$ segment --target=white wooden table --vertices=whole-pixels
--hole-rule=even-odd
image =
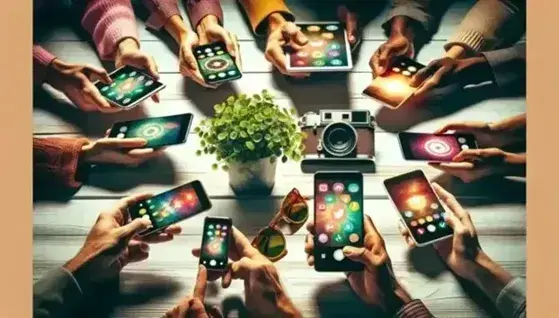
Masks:
[[[376,134],[377,173],[365,175],[365,212],[369,214],[384,237],[397,276],[413,297],[422,299],[436,317],[478,317],[490,315],[471,299],[452,274],[444,270],[439,260],[428,249],[409,252],[397,229],[398,218],[382,187],[383,179],[417,168],[423,169],[429,177],[439,179],[470,211],[484,250],[514,275],[524,276],[526,271],[526,256],[525,185],[523,181],[495,180],[469,185],[443,175],[426,165],[405,161],[401,156],[396,135],[389,131],[401,129],[430,132],[445,123],[460,120],[497,120],[524,112],[526,108],[525,98],[511,97],[487,99],[462,108],[455,100],[435,107],[444,114],[432,117],[433,110],[402,113],[388,112],[377,103],[360,94],[371,78],[368,64],[369,57],[385,38],[380,26],[386,7],[364,28],[364,38],[354,70],[347,76],[338,76],[308,83],[293,83],[271,72],[271,66],[265,59],[234,1],[222,0],[226,27],[239,36],[244,64],[244,77],[231,85],[224,85],[217,90],[206,90],[183,78],[178,72],[176,49],[145,29],[143,21],[137,20],[143,49],[156,58],[166,89],[161,92],[161,103],[146,102],[143,106],[122,114],[112,115],[84,114],[72,109],[60,94],[39,90],[34,93],[34,135],[39,136],[78,136],[99,137],[114,121],[188,112],[194,113],[196,123],[213,113],[213,105],[235,92],[253,93],[265,88],[276,94],[279,105],[296,107],[299,114],[323,108],[367,109],[377,116],[380,127]],[[89,184],[82,187],[69,202],[37,202],[34,206],[34,278],[38,279],[48,270],[63,263],[76,253],[99,212],[112,205],[123,196],[144,191],[157,193],[195,179],[201,180],[208,191],[214,207],[208,212],[183,222],[183,233],[172,242],[153,246],[149,260],[126,267],[123,275],[122,300],[112,313],[113,317],[159,317],[182,296],[191,292],[196,272],[197,261],[189,251],[200,244],[203,218],[208,215],[231,216],[235,225],[251,238],[268,223],[283,197],[295,185],[304,195],[312,195],[312,175],[303,175],[297,163],[278,164],[275,190],[270,197],[235,197],[228,186],[226,172],[211,171],[211,158],[194,156],[200,140],[192,133],[185,145],[168,148],[166,155],[145,167],[133,170],[99,171],[94,173]],[[287,238],[289,253],[277,266],[287,291],[305,317],[372,317],[372,312],[360,309],[359,302],[344,282],[343,274],[316,272],[307,266],[303,249],[305,229]],[[62,23],[45,30],[39,42],[63,60],[101,65],[87,38]],[[443,43],[453,32],[472,1],[454,4],[447,13],[434,40],[421,50],[418,60],[424,63],[443,54]],[[243,295],[242,283],[235,281],[229,289],[209,288],[207,300],[211,303],[227,306]],[[295,1],[289,1],[299,19],[311,20],[314,16],[310,9]],[[413,123],[416,117],[427,119]]]

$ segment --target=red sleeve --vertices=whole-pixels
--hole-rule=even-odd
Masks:
[[[34,191],[45,192],[53,190],[71,190],[76,189],[81,186],[81,182],[77,180],[76,176],[78,172],[79,164],[79,156],[82,146],[90,142],[84,138],[33,138],[33,173]]]

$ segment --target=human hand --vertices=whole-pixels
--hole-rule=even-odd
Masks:
[[[88,235],[83,246],[73,259],[64,264],[64,268],[71,272],[78,281],[81,287],[87,288],[89,284],[101,283],[117,277],[124,266],[132,262],[139,262],[149,257],[149,243],[156,243],[168,241],[181,232],[181,228],[177,226],[170,226],[163,233],[150,235],[140,239],[137,235],[151,226],[151,221],[140,218],[131,221],[128,212],[129,207],[152,196],[151,194],[141,194],[124,198],[113,208],[101,213]]]
[[[268,37],[265,52],[266,59],[276,67],[282,74],[296,78],[302,78],[310,76],[310,73],[289,72],[286,67],[286,58],[284,50],[286,48],[293,53],[297,52],[301,47],[308,44],[308,39],[293,22],[288,22],[279,14],[272,13],[269,18]]]
[[[346,245],[343,249],[344,255],[355,262],[359,262],[365,265],[363,271],[346,273],[347,279],[355,293],[367,304],[381,307],[388,313],[393,314],[404,305],[411,301],[411,297],[398,282],[393,272],[390,258],[387,252],[383,238],[376,229],[370,217],[366,216],[364,221],[364,228],[365,232],[364,241],[364,246],[359,248]],[[308,223],[307,228],[310,233],[306,236],[305,249],[307,256],[307,262],[310,266],[314,266],[314,235],[316,235],[313,223]]]
[[[233,262],[230,263],[228,269],[225,273],[210,275],[209,280],[214,280],[222,275],[222,288],[228,288],[233,279],[243,279],[245,288],[245,301],[248,309],[252,316],[257,317],[273,316],[278,314],[284,317],[302,317],[285,292],[276,269],[272,262],[253,247],[247,237],[236,228],[232,227],[232,237],[229,249],[229,257]],[[194,256],[199,257],[201,252],[199,248],[195,248],[192,252]]]
[[[338,6],[338,18],[345,26],[346,31],[348,39],[350,46],[355,47],[358,43],[358,20],[357,13],[349,10],[345,5]]]
[[[517,142],[519,138],[515,138],[515,135],[505,130],[497,128],[494,124],[486,122],[478,122],[472,121],[470,122],[459,122],[447,124],[434,132],[436,134],[444,134],[452,131],[457,134],[473,134],[476,140],[478,147],[483,148],[489,148],[491,147],[502,148],[513,143]]]
[[[447,56],[433,61],[424,68],[418,71],[411,79],[410,85],[418,88],[413,95],[420,95],[425,93],[436,87],[442,86],[451,83],[457,83],[463,86],[481,83],[487,81],[491,81],[493,77],[490,65],[484,56],[473,57],[462,59],[455,59]]]
[[[506,152],[497,148],[486,148],[484,149],[471,149],[463,150],[451,160],[453,162],[429,163],[429,165],[444,172],[459,178],[464,182],[468,183],[491,175],[503,175],[524,176],[526,167],[526,154],[517,154]]]
[[[163,149],[155,150],[151,148],[142,148],[147,144],[147,140],[139,138],[122,139],[106,137],[84,145],[81,150],[80,157],[83,163],[94,164],[115,164],[135,167],[162,154]]]
[[[46,74],[45,81],[54,88],[62,92],[80,109],[86,111],[116,112],[123,109],[111,106],[109,102],[103,97],[93,82],[97,80],[109,85],[112,81],[108,74],[105,70],[95,67],[87,65],[74,64],[66,63],[56,58],[49,66]]]
[[[126,38],[119,43],[115,59],[115,67],[119,68],[126,65],[138,68],[146,71],[151,76],[157,79],[159,78],[158,67],[153,57],[140,50],[138,42],[131,38]],[[154,94],[151,99],[155,102],[159,102],[159,94]]]
[[[167,312],[164,318],[213,318],[224,317],[217,306],[207,306],[204,304],[205,294],[207,283],[207,270],[202,264],[199,267],[193,294],[182,299],[177,306]]]

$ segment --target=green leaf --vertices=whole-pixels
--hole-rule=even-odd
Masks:
[[[212,170],[217,170],[218,169],[218,165],[219,164],[215,163],[213,164],[212,165]]]
[[[292,115],[296,115],[297,114],[297,110],[293,107],[291,108],[290,109],[290,114]]]
[[[252,136],[252,140],[257,143],[258,143],[263,139],[263,135],[260,133],[256,133]]]
[[[217,137],[219,141],[221,141],[227,138],[228,134],[227,132],[224,132],[220,133]]]
[[[198,133],[201,132],[201,128],[197,126],[196,128],[195,126],[194,132]]]
[[[221,167],[223,171],[228,171],[229,169],[230,168],[226,165],[224,165]]]
[[[200,143],[201,146],[204,147],[206,146],[206,142],[203,140],[201,140]]]
[[[214,111],[217,113],[215,114],[220,114],[223,110],[224,109],[224,105],[222,104],[218,104],[214,105]]]
[[[286,156],[282,156],[281,160],[282,162],[283,163],[284,163],[288,161],[288,158]]]
[[[272,135],[268,134],[266,134],[265,133],[264,138],[266,141],[270,141],[272,139]]]
[[[260,95],[256,94],[255,94],[251,97],[254,97],[252,98],[258,101],[260,101],[262,99]]]
[[[281,137],[278,135],[274,135],[272,139],[275,143],[277,143],[281,142]]]
[[[251,141],[247,141],[246,140],[245,145],[249,150],[253,151],[255,150],[255,146],[253,142]]]
[[[201,150],[197,150],[196,153],[197,156],[201,156],[202,155],[202,151]]]
[[[237,131],[233,131],[229,134],[229,138],[232,140],[236,140],[238,136],[238,135]]]
[[[245,131],[241,131],[240,134],[241,137],[244,138],[248,138],[248,133]]]

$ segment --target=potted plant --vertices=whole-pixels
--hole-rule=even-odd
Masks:
[[[213,118],[202,120],[200,125],[194,129],[200,138],[201,149],[197,151],[197,155],[208,154],[215,155],[217,162],[211,166],[215,170],[221,168],[229,173],[229,184],[237,194],[246,193],[254,194],[271,193],[275,182],[276,164],[280,157],[283,163],[290,159],[297,161],[301,160],[303,134],[299,129],[294,117],[295,111],[281,108],[275,103],[272,95],[264,89],[261,94],[231,96],[224,102],[214,106],[215,113]]]

